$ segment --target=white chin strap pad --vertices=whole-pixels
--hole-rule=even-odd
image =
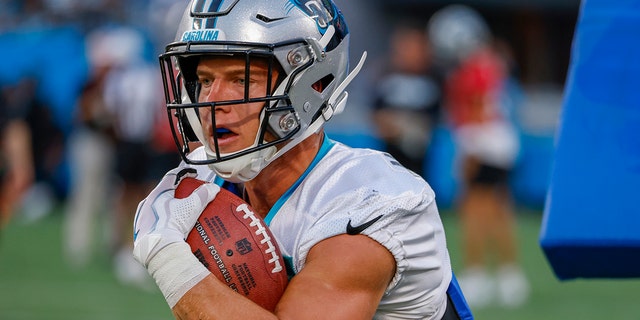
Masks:
[[[209,167],[219,176],[225,180],[234,183],[239,183],[248,181],[252,179],[260,173],[260,171],[270,163],[270,159],[275,159],[273,156],[277,150],[275,146],[271,146],[236,158],[217,163],[209,164]]]

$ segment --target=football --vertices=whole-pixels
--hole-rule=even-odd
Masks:
[[[191,247],[193,253],[210,272],[233,290],[247,297],[267,310],[273,311],[284,291],[288,282],[284,261],[275,239],[264,222],[245,201],[228,191],[222,188],[213,201],[208,204],[198,219],[195,226],[188,235],[186,241]],[[175,198],[185,198],[204,182],[187,176],[180,182],[175,191]]]

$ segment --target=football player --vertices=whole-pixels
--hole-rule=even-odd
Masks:
[[[443,228],[432,189],[422,178],[408,170],[387,154],[367,149],[354,149],[330,139],[323,130],[324,124],[344,109],[348,95],[345,89],[361,68],[367,54],[349,71],[349,31],[342,14],[330,0],[226,0],[194,0],[187,8],[179,25],[176,39],[160,57],[169,116],[177,118],[172,129],[184,161],[180,168],[171,171],[139,206],[134,227],[135,241],[134,254],[154,278],[176,317],[182,319],[472,319],[471,314],[453,276]],[[191,252],[184,240],[202,210],[215,196],[219,187],[234,191],[248,202],[262,217],[276,237],[288,264],[291,280],[274,313],[270,312],[231,290],[208,271]],[[181,167],[196,168],[198,179],[208,181],[188,198],[167,200],[166,194],[173,194]]]

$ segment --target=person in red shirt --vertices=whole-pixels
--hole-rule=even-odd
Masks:
[[[528,295],[528,283],[518,263],[514,217],[508,181],[519,150],[517,131],[511,122],[504,100],[506,92],[505,84],[509,78],[508,66],[504,56],[496,49],[488,27],[480,15],[468,6],[454,5],[443,8],[430,19],[429,31],[437,53],[450,67],[445,82],[444,111],[454,134],[462,184],[458,201],[458,209],[462,226],[465,270],[460,277],[460,283],[470,305],[480,307],[487,305],[495,298],[503,305],[511,307],[520,305],[525,302]],[[492,257],[497,260],[497,268],[493,274],[489,267]]]

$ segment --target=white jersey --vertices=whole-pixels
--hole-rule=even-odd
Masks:
[[[308,252],[316,243],[333,236],[346,233],[367,235],[388,249],[394,256],[397,264],[396,273],[380,303],[374,319],[440,319],[445,312],[447,297],[446,292],[452,277],[452,273],[444,231],[436,205],[434,192],[422,178],[406,169],[390,156],[382,152],[366,149],[355,149],[326,139],[318,155],[310,167],[291,189],[287,191],[266,216],[265,220],[278,241],[282,253],[290,263],[295,274],[304,268]],[[215,177],[206,166],[198,166],[199,178],[214,181]],[[191,156],[205,155],[201,150],[196,150]]]

